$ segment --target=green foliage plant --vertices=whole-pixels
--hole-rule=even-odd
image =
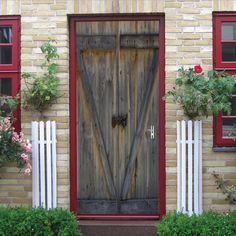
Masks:
[[[208,117],[209,114],[216,115],[222,111],[230,115],[231,109],[231,104],[230,100],[233,93],[235,89],[235,85],[236,81],[235,77],[228,74],[223,71],[208,71],[207,77],[203,74],[201,66],[195,66],[194,68],[184,69],[183,67],[178,70],[178,77],[175,82],[176,86],[170,91],[168,91],[164,99],[168,97],[172,97],[174,102],[180,104],[186,116],[191,119],[195,119],[199,117]]]
[[[31,73],[23,73],[21,77],[28,81],[31,79],[34,81],[32,83],[26,82],[27,88],[24,92],[23,97],[23,108],[37,111],[41,113],[50,107],[53,103],[59,96],[59,92],[58,88],[59,84],[59,80],[56,74],[58,69],[58,64],[54,61],[59,58],[56,46],[53,45],[51,40],[42,45],[41,48],[42,53],[44,54],[45,60],[40,67],[45,71],[42,75],[38,76]]]
[[[30,208],[18,207],[14,208],[6,207],[0,207],[0,236],[10,236],[8,235],[16,236],[21,236],[25,235],[34,236],[83,236],[80,230],[75,216],[69,211],[57,208],[48,210],[41,208]]]
[[[216,181],[215,181],[217,185],[217,188],[221,190],[222,192],[226,197],[226,199],[225,200],[229,202],[231,204],[236,204],[236,189],[235,185],[229,183],[229,181],[224,179],[223,177],[218,174],[217,175],[214,171],[213,173],[213,177],[214,176]]]
[[[236,236],[236,213],[230,212],[232,213],[219,213],[212,211],[203,213],[202,215],[197,215],[193,214],[191,217],[186,214],[182,213],[167,213],[161,221],[160,224],[157,224],[157,232],[159,236]]]
[[[19,98],[18,94],[16,97],[7,96],[4,95],[0,96],[0,117],[12,117],[10,118],[14,119],[13,116],[14,111],[16,110],[19,99]]]

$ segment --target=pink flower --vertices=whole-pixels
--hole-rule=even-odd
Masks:
[[[18,136],[17,132],[13,132],[12,135],[12,141],[18,141],[19,139],[19,134]]]
[[[30,168],[26,168],[24,171],[24,175],[29,176],[31,173],[31,169]]]
[[[9,127],[11,126],[11,122],[10,117],[6,117],[5,119],[4,117],[4,122],[8,128]]]
[[[21,157],[24,161],[29,161],[29,156],[27,154],[23,153],[22,152]]]
[[[32,151],[32,145],[29,143],[28,143],[24,145],[24,149],[26,153],[31,153]]]
[[[203,72],[202,71],[202,67],[200,65],[196,65],[195,67],[194,65],[194,72],[199,73]]]
[[[26,166],[26,169],[24,171],[24,175],[29,176],[30,175],[32,171],[32,167],[30,163],[28,162]]]

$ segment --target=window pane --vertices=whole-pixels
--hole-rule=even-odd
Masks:
[[[236,40],[236,22],[228,22],[226,23],[222,23],[222,40]]]
[[[0,27],[0,43],[12,43],[12,31],[11,27]]]
[[[0,81],[0,95],[4,95],[11,96],[12,94],[12,80],[9,78],[1,78]]]
[[[236,118],[234,119],[223,119],[223,138],[236,138]]]
[[[1,46],[0,49],[0,64],[12,64],[12,47],[10,46]]]
[[[222,44],[222,60],[225,61],[236,61],[236,44],[228,43],[224,44],[226,43]]]

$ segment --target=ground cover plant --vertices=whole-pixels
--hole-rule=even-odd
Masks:
[[[40,208],[30,208],[18,207],[14,208],[6,207],[0,207],[0,236],[21,236],[25,235],[30,236],[82,236],[77,223],[76,217],[70,212],[66,210],[60,209],[54,209],[48,210]]]
[[[222,213],[211,211],[203,213],[202,215],[196,215],[188,216],[187,214],[179,213],[169,213],[162,219],[161,223],[157,225],[157,232],[159,236],[236,236],[236,213],[233,212],[229,213]]]

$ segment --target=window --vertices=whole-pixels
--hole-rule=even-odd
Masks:
[[[14,96],[18,93],[20,86],[20,48],[19,44],[20,38],[20,18],[16,16],[2,16],[0,19],[0,95]],[[20,108],[18,107],[15,114],[17,121],[15,127],[19,132],[20,126]]]
[[[231,74],[236,75],[236,12],[233,13],[229,12],[225,13],[215,12],[213,14],[213,41],[214,49],[213,47],[214,67],[215,70],[225,70]],[[233,94],[232,99],[232,111],[230,115],[224,114],[223,112],[217,116],[214,120],[214,146],[236,146],[236,94]]]

